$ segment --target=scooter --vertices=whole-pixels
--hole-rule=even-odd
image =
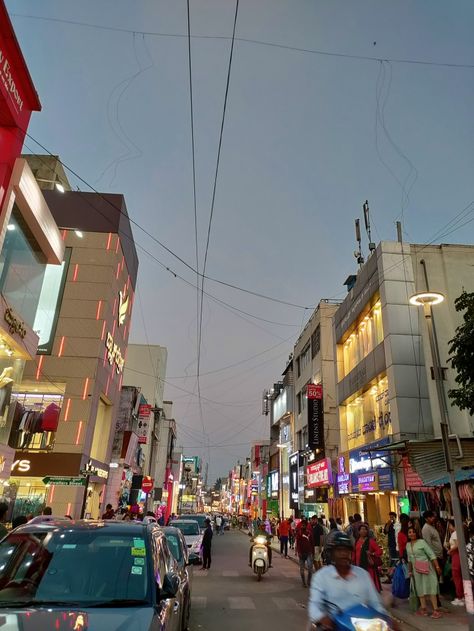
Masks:
[[[267,545],[267,537],[258,534],[253,540],[253,545],[251,559],[251,566],[254,572],[257,576],[257,581],[261,581],[262,576],[268,571],[269,565],[269,561]]]
[[[384,616],[374,609],[365,605],[360,604],[343,611],[339,607],[337,612],[332,617],[334,625],[333,629],[337,631],[391,631],[392,628],[390,619]],[[323,630],[325,627],[317,625],[314,628]]]

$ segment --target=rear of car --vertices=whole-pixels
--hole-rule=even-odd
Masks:
[[[207,515],[203,513],[204,514],[186,514],[180,515],[178,519],[181,520],[185,520],[187,521],[192,520],[198,522],[200,530],[201,530],[202,534],[206,528],[206,519],[208,519]]]
[[[189,554],[195,554],[200,555],[201,553],[202,540],[203,536],[198,522],[191,519],[179,519],[170,522],[170,526],[179,529],[183,535],[188,549]]]

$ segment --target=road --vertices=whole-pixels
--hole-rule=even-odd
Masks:
[[[291,561],[280,558],[279,554],[273,554],[273,566],[259,584],[248,565],[249,538],[238,531],[227,531],[224,535],[213,537],[212,562],[210,571],[201,571],[198,567],[194,569],[190,631],[238,631],[262,628],[274,631],[288,631],[288,629],[305,629],[307,618],[306,608],[309,590],[302,587],[298,566]]]

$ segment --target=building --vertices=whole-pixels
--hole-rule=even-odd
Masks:
[[[27,465],[16,462],[15,449],[8,444],[10,431],[14,417],[18,410],[13,394],[22,382],[25,362],[35,359],[39,341],[35,325],[38,314],[42,311],[47,291],[47,276],[61,269],[64,252],[64,245],[55,221],[26,161],[19,156],[32,111],[41,110],[40,104],[10,21],[4,3],[0,0],[0,212],[0,481],[3,498],[10,501],[15,497],[15,488],[8,485],[12,469]]]
[[[443,292],[447,300],[433,308],[433,318],[444,367],[446,390],[454,384],[455,373],[448,365],[448,342],[462,318],[454,309],[454,300],[464,289],[474,290],[474,247],[453,245],[429,246],[404,244],[397,242],[381,242],[357,274],[346,281],[350,291],[334,316],[334,337],[337,356],[336,375],[341,434],[341,452],[337,464],[337,487],[339,495],[345,499],[346,514],[361,513],[370,523],[383,524],[390,509],[395,511],[408,490],[403,472],[388,446],[400,442],[415,445],[422,441],[440,436],[439,413],[428,336],[422,310],[409,304],[410,297],[419,291],[434,290]],[[472,417],[456,408],[449,408],[450,431],[460,437],[473,437]],[[440,478],[445,468],[439,439],[435,457],[428,465],[432,478]],[[422,448],[413,447],[413,463]],[[422,458],[427,462],[426,450]]]
[[[15,466],[10,479],[10,486],[15,488],[16,499],[15,512],[35,512],[45,504],[52,505],[54,514],[98,517],[104,502],[112,452],[116,416],[118,412],[138,267],[138,260],[124,198],[120,195],[44,190],[43,194],[54,218],[60,227],[65,251],[64,263],[59,271],[53,270],[48,277],[48,295],[33,325],[40,338],[37,358],[26,363],[22,382],[14,391],[14,397],[27,413],[52,415],[47,431],[38,434],[21,422],[12,424],[9,444],[16,449]],[[88,484],[85,488],[80,474],[88,472]]]

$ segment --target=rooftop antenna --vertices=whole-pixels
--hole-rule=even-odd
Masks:
[[[369,242],[368,246],[369,248],[369,253],[373,252],[376,248],[376,244],[372,240],[371,236],[370,217],[370,213],[368,201],[367,199],[363,205],[363,207],[365,226]]]
[[[359,217],[355,221],[356,242],[357,240],[358,244],[358,250],[354,251],[354,255],[360,267],[362,267],[362,266],[364,262],[364,258],[362,254],[361,245],[360,221]]]

